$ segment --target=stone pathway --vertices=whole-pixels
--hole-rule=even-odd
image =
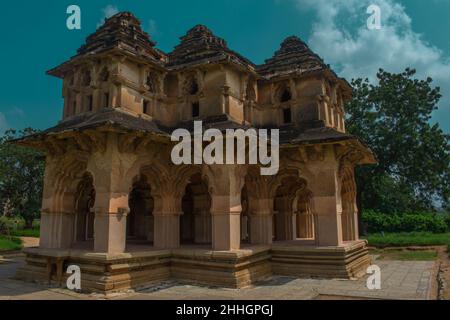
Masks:
[[[40,238],[30,237],[20,237],[21,240],[24,248],[33,247],[38,247],[39,245]]]
[[[97,294],[78,294],[65,289],[57,288],[49,288],[41,284],[29,283],[13,279],[16,269],[24,264],[24,257],[16,255],[11,257],[0,257],[0,300],[18,299],[23,300],[33,299],[40,300],[46,299],[53,300],[82,299],[117,299],[138,300],[167,299],[184,300],[188,299],[205,300],[215,299],[219,300],[248,299],[262,300],[313,299],[435,299],[431,288],[435,277],[433,273],[434,261],[400,261],[374,260],[381,269],[381,290],[369,290],[366,286],[366,278],[355,280],[339,280],[297,279],[292,277],[276,276],[255,286],[243,289],[210,288],[183,284],[172,281],[164,283],[159,286],[140,290],[136,292],[132,291],[105,296]]]

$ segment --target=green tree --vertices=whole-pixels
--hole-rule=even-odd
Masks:
[[[10,143],[10,140],[19,138],[37,132],[36,130],[29,128],[19,131],[13,130],[9,130],[5,132],[4,136],[0,138],[0,203],[4,215],[22,216],[25,219],[27,227],[31,227],[33,220],[39,217],[42,196],[43,182],[43,178],[45,163],[43,154],[35,150]]]
[[[346,105],[348,115],[347,126],[349,132],[361,138],[377,155],[379,163],[373,166],[357,168],[356,177],[358,187],[358,204],[361,209],[372,209],[388,213],[433,210],[437,203],[448,208],[450,188],[449,184],[450,168],[449,135],[444,133],[437,124],[430,124],[432,112],[436,109],[441,96],[439,87],[433,87],[431,78],[420,80],[414,77],[416,71],[408,68],[402,74],[390,73],[381,69],[377,72],[378,84],[372,84],[366,79],[357,79],[352,81],[354,92],[353,100]]]

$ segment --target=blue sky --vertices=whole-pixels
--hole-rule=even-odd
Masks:
[[[290,35],[296,35],[302,38],[340,74],[348,79],[361,76],[373,79],[379,66],[395,73],[409,66],[417,68],[419,77],[432,76],[441,87],[444,96],[439,110],[434,114],[433,121],[437,121],[448,133],[450,128],[450,38],[448,34],[450,27],[450,0],[216,0],[212,1],[202,0],[179,1],[123,0],[75,0],[71,1],[55,0],[28,1],[16,0],[1,3],[3,13],[0,21],[1,45],[0,56],[2,75],[0,79],[0,132],[8,128],[32,127],[42,129],[54,125],[60,120],[62,111],[61,80],[45,75],[45,71],[70,58],[104,18],[118,11],[132,11],[141,21],[144,29],[149,32],[159,48],[167,52],[171,50],[190,27],[200,23],[208,26],[218,35],[226,39],[230,47],[257,63],[261,63],[272,55],[284,38]],[[66,8],[73,3],[79,5],[82,13],[82,29],[73,31],[66,29]],[[381,7],[382,30],[368,30],[366,26],[366,8],[372,3]]]

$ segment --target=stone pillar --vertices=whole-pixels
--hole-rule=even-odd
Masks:
[[[351,240],[357,240],[359,239],[359,235],[358,216],[358,208],[356,202],[356,201],[351,203],[353,208],[352,213],[352,228],[353,234],[352,232],[353,239]]]
[[[212,239],[212,235],[211,232],[212,228],[211,215],[208,209],[202,209],[195,212],[195,224],[194,228],[195,236],[194,242],[199,244],[210,243]]]
[[[168,249],[179,248],[180,244],[180,216],[183,214],[181,206],[182,197],[177,196],[173,196],[166,194],[162,195],[158,195],[154,196],[155,200],[155,208],[153,212],[154,220],[154,247],[160,249]]]
[[[250,215],[251,213],[250,222],[251,224],[250,229],[250,244],[264,244],[271,245],[273,236],[272,232],[273,226],[273,206],[274,198],[255,198],[249,197]]]
[[[75,110],[73,115],[78,114],[82,112],[84,107],[84,98],[82,94],[80,93],[76,93],[75,97],[76,105],[76,110]]]
[[[204,167],[204,175],[208,182],[208,186],[211,191],[212,243],[213,250],[225,251],[232,250],[236,250],[240,248],[240,217],[242,209],[241,204],[241,192],[244,182],[246,167],[238,165],[210,165]]]
[[[241,212],[239,208],[233,209],[230,208],[225,210],[221,209],[215,209],[216,211],[212,212],[212,240],[213,250],[223,251],[234,250],[238,250],[240,247],[240,216]],[[212,201],[219,202],[227,202],[230,200],[216,196]],[[223,205],[218,205],[219,208]]]
[[[94,232],[94,252],[111,253],[121,253],[125,251],[126,245],[126,217],[128,213],[127,208],[122,208],[115,212],[109,212],[101,211],[101,209],[97,209],[95,213]]]
[[[154,240],[154,219],[153,215],[149,215],[151,216],[146,216],[146,224],[147,236],[146,236],[148,241],[153,242]]]
[[[132,182],[132,177],[127,176],[126,173],[132,166],[137,157],[135,154],[122,152],[119,149],[119,134],[111,132],[106,135],[106,148],[102,151],[97,151],[92,154],[88,161],[87,170],[93,174],[94,186],[96,192],[94,210],[95,214],[94,231],[94,251],[104,253],[121,253],[125,251],[126,243],[126,217],[129,212],[128,200]]]
[[[308,181],[308,184],[313,194],[314,209],[317,217],[315,227],[316,225],[316,243],[320,246],[338,246],[342,245],[343,238],[342,235],[342,220],[341,222],[342,209],[340,191],[338,180],[338,176],[337,165],[329,164],[326,168],[324,162],[322,166],[316,166],[315,170],[310,170],[315,173],[313,181]]]
[[[154,202],[153,214],[154,218],[154,240],[153,244],[155,248],[164,249],[171,249],[180,247],[180,217],[183,213],[182,204],[182,198],[185,193],[188,182],[194,173],[199,173],[199,169],[194,170],[191,166],[171,165],[170,158],[164,159],[164,158],[154,162],[150,165],[142,168],[141,173],[147,177],[147,181],[151,185],[152,195]],[[170,155],[170,152],[161,152],[162,155]],[[164,151],[170,151],[170,147],[169,149]]]
[[[64,212],[58,213],[48,212],[43,210],[41,213],[40,228],[40,243],[38,247],[48,249],[70,249],[73,239],[74,212]]]
[[[125,251],[126,243],[126,217],[129,212],[128,203],[128,191],[116,192],[109,191],[114,187],[111,185],[105,186],[104,184],[95,182],[96,193],[96,197],[94,209],[95,214],[94,231],[94,252],[111,253],[121,253]],[[110,189],[107,192],[104,188]],[[120,188],[127,189],[127,188],[120,187]]]
[[[357,240],[359,236],[358,229],[358,210],[356,202],[356,198],[357,190],[356,183],[354,177],[354,166],[349,163],[348,164],[345,159],[341,161],[340,170],[341,193],[342,211],[343,211],[342,218],[343,237],[344,241],[352,241]]]
[[[343,205],[342,223],[343,235],[343,241],[352,241],[357,240],[359,235],[358,232],[358,228],[357,221],[358,221],[356,204],[349,202],[345,202]]]
[[[300,194],[297,200],[297,214],[296,212],[297,220],[297,238],[304,239],[310,239],[314,238],[314,219],[313,208],[311,204],[311,195],[309,192],[305,194]]]
[[[297,215],[297,238],[305,239],[309,239],[314,238],[314,217],[312,213],[308,212],[298,212]]]
[[[248,196],[248,203],[250,218],[250,243],[268,245],[272,244],[273,239],[274,225],[273,221],[274,217],[274,197],[278,183],[275,176],[262,176],[258,167],[251,167],[246,178],[246,188]]]
[[[102,97],[101,90],[97,88],[95,88],[92,93],[93,100],[92,111],[95,111],[100,109],[102,104]]]
[[[154,247],[160,249],[167,249],[178,248],[180,245],[180,234],[179,230],[180,228],[179,223],[181,212],[154,212]]]
[[[240,221],[241,227],[241,241],[244,241],[249,238],[249,220],[247,215],[245,215],[241,214],[241,223]]]

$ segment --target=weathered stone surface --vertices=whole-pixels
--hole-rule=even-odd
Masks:
[[[46,277],[62,281],[64,263],[79,263],[86,274],[83,281],[87,288],[103,291],[118,290],[173,277],[205,284],[242,288],[273,273],[347,278],[358,276],[370,262],[364,243],[358,240],[356,199],[355,166],[377,161],[371,151],[355,137],[346,133],[344,103],[352,97],[349,84],[338,76],[297,37],[285,39],[275,56],[257,68],[247,59],[228,48],[227,43],[202,24],[190,29],[171,53],[164,54],[141,28],[138,20],[130,13],[117,13],[88,38],[75,57],[48,72],[63,79],[64,107],[62,121],[54,127],[15,143],[41,149],[47,154],[42,209],[40,252],[28,253],[27,264],[17,275],[29,279]],[[260,166],[252,164],[207,164],[201,163],[176,165],[171,161],[172,142],[170,136],[173,129],[182,128],[192,132],[195,120],[203,120],[202,129],[280,129],[280,166],[277,174],[269,178],[261,177]],[[267,246],[263,251],[242,250],[249,244]],[[201,249],[184,251],[188,246],[202,245]],[[151,251],[140,253],[143,246]]]

